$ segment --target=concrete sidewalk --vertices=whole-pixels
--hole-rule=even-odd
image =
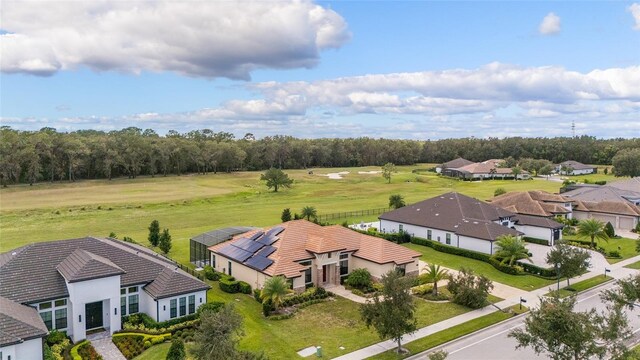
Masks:
[[[481,309],[474,310],[422,328],[418,329],[414,334],[405,336],[402,340],[403,344],[409,342],[431,335],[438,332],[497,311],[494,306],[488,306]],[[397,347],[396,343],[390,340],[386,340],[336,358],[334,359],[347,360],[365,359]],[[613,264],[608,267],[611,271],[608,275],[616,279],[621,279],[633,274],[637,274],[637,270],[628,269],[623,267],[629,264],[640,261],[640,255],[632,258]],[[539,306],[539,298],[556,288],[552,285],[529,292],[525,292],[524,298],[527,300],[527,306],[531,308]],[[506,308],[519,303],[521,295],[517,295],[506,299],[494,305],[500,308]],[[572,279],[573,283],[581,281],[604,273],[604,269],[602,273],[593,271]]]

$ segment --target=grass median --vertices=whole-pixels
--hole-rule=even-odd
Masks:
[[[597,286],[614,279],[608,276],[602,275],[598,275],[593,277],[570,285],[570,286],[559,289],[559,296],[562,298],[584,291]],[[555,290],[544,295],[548,296],[554,296],[558,290]]]

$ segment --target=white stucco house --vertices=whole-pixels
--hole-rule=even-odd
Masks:
[[[38,243],[25,246],[0,254],[0,295],[10,301],[36,309],[48,330],[55,329],[67,332],[74,342],[86,338],[87,331],[106,331],[111,334],[121,328],[121,316],[144,312],[158,322],[195,313],[198,306],[206,302],[206,292],[210,287],[205,283],[177,268],[176,264],[145,247],[108,238],[85,238]]]
[[[359,233],[337,225],[324,227],[305,220],[293,220],[270,228],[253,230],[236,236],[231,240],[210,247],[211,255],[210,264],[216,271],[228,274],[249,284],[254,288],[262,288],[266,280],[274,276],[283,276],[289,280],[294,291],[301,291],[312,286],[329,287],[340,283],[352,270],[366,267],[374,278],[379,278],[391,269],[400,269],[408,275],[418,275],[418,259],[422,254],[383,239]]]
[[[4,297],[0,296],[0,360],[7,360],[32,359],[43,359],[43,338],[48,334],[48,330],[42,319],[34,308],[19,304]]]
[[[555,169],[558,174],[565,175],[582,175],[589,174],[597,172],[597,168],[593,166],[588,165],[572,160],[568,160],[556,165]]]
[[[447,245],[490,254],[494,253],[494,243],[501,235],[511,235],[519,238],[523,233],[514,229],[516,220],[514,213],[473,198],[454,192],[450,192],[382,214],[379,218],[380,222],[380,231],[388,233],[407,232],[411,235],[436,241]]]

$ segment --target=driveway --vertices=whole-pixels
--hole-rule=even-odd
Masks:
[[[545,261],[547,253],[552,249],[552,247],[536,244],[530,243],[525,244],[529,250],[532,254],[531,258],[534,265],[546,268],[550,267]],[[602,254],[596,251],[587,250],[591,255],[591,266],[588,271],[600,273],[604,273],[605,268],[609,268],[610,265]]]

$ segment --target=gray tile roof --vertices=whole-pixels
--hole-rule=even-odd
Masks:
[[[563,162],[559,164],[561,166],[570,167],[574,170],[578,170],[595,169],[595,167],[571,160],[569,160]]]
[[[451,192],[438,196],[382,214],[379,219],[449,231],[462,236],[466,236],[493,241],[501,235],[519,235],[517,231],[493,222],[503,218],[515,216],[515,213],[503,209],[455,192]]]
[[[445,163],[441,166],[446,169],[449,168],[459,168],[468,165],[473,164],[473,162],[460,157]]]
[[[109,260],[82,249],[76,249],[59,264],[56,268],[65,279],[69,282],[75,282],[125,274],[125,272],[118,266]]]
[[[144,290],[156,299],[160,299],[187,293],[195,291],[193,289],[201,290],[205,290],[209,288],[200,281],[192,277],[185,279],[181,271],[176,268],[164,268],[154,281],[144,287]]]
[[[58,272],[57,267],[71,254],[78,249],[84,250],[107,260],[124,271],[121,277],[121,286],[148,284],[154,281],[165,268],[174,268],[175,264],[149,249],[142,246],[111,239],[102,239],[90,237],[83,238],[37,243],[19,248],[0,255],[0,280],[0,295],[20,303],[31,303],[65,297],[69,296],[64,277]],[[206,284],[192,277],[183,271],[179,271],[181,280],[193,287],[193,291],[209,288]]]
[[[47,335],[48,331],[43,321],[39,315],[36,309],[14,302],[4,297],[0,297],[0,346],[6,346],[23,342],[31,339],[43,337]]]
[[[560,229],[564,227],[564,225],[553,220],[545,217],[533,216],[519,214],[514,218],[518,225],[525,225],[545,228],[554,229]]]

